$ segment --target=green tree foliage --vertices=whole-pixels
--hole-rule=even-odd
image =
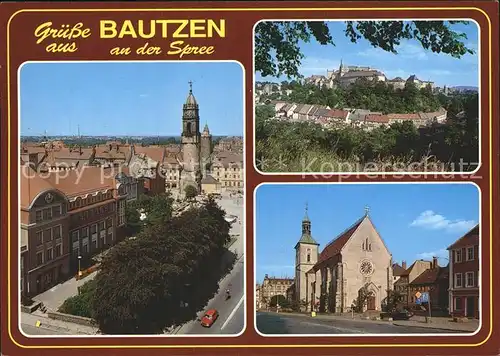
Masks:
[[[205,206],[191,210],[162,224],[156,224],[148,227],[134,240],[125,241],[112,249],[102,262],[101,269],[95,278],[96,285],[92,307],[94,317],[102,331],[107,334],[139,334],[162,333],[165,327],[179,324],[192,319],[217,291],[221,272],[217,268],[228,251],[224,247],[229,239],[229,225],[224,217],[224,213],[212,199]]]
[[[395,310],[400,310],[401,308],[401,304],[403,300],[403,295],[398,291],[393,290],[389,290],[388,292],[388,296],[385,302],[385,308],[387,312],[391,312]]]
[[[127,224],[129,231],[133,234],[140,232],[144,226],[149,226],[163,223],[171,218],[172,214],[172,208],[173,200],[169,192],[152,196],[145,195],[141,195],[139,199],[131,202],[127,202],[126,212]],[[142,222],[140,219],[140,214],[141,212],[145,214],[146,218]]]
[[[195,187],[191,185],[187,185],[184,189],[184,192],[187,199],[191,199],[197,196],[198,194],[198,193]]]
[[[351,127],[327,130],[318,124],[303,122],[290,122],[267,120],[267,109],[256,110],[255,128],[256,142],[256,162],[259,169],[266,172],[299,171],[319,172],[371,170],[367,164],[374,163],[379,164],[372,170],[395,171],[414,171],[459,170],[472,171],[477,167],[478,157],[478,102],[477,93],[459,96],[459,113],[453,116],[449,114],[447,125],[433,125],[418,129],[410,122],[397,123],[387,127],[382,127],[369,131]],[[454,105],[455,99],[449,99],[450,105]]]
[[[69,298],[65,300],[63,304],[60,306],[58,311],[62,313],[70,314],[89,318],[93,318],[92,307],[94,295],[94,292],[96,284],[95,280],[91,280],[83,284],[79,289],[79,294],[75,296]]]
[[[270,307],[275,307],[279,305],[279,306],[284,308],[288,307],[290,303],[288,301],[284,295],[275,295],[271,297],[270,302]]]
[[[403,40],[414,40],[427,50],[437,53],[444,53],[459,58],[467,53],[474,54],[473,50],[467,48],[464,42],[467,38],[466,34],[454,31],[451,26],[458,23],[469,24],[468,21],[368,21],[346,21],[344,34],[351,42],[356,43],[363,38],[373,46],[397,54],[397,48]],[[304,57],[300,47],[301,42],[307,43],[315,40],[322,45],[335,45],[334,41],[326,22],[320,21],[296,22],[276,22],[264,21],[257,25],[255,31],[255,71],[260,72],[263,77],[272,76],[278,77],[284,75],[290,78],[302,77],[298,71]]]

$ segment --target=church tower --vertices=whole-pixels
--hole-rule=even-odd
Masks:
[[[199,115],[199,107],[192,90],[192,82],[189,82],[190,88],[188,96],[183,106],[182,127],[181,143],[182,151],[183,164],[181,176],[181,192],[184,193],[184,190],[187,185],[193,185],[199,193],[201,186],[200,159],[200,129],[199,124],[200,120]]]
[[[204,129],[201,135],[201,169],[203,177],[206,177],[210,171],[212,148],[212,136],[210,133],[209,128],[206,123]]]
[[[308,208],[306,203],[305,215],[302,221],[302,233],[300,238],[295,247],[296,252],[295,273],[295,295],[298,302],[308,300],[307,296],[311,293],[310,286],[307,281],[306,274],[317,262],[318,258],[318,251],[319,245],[312,236],[311,231],[311,222],[308,215]]]

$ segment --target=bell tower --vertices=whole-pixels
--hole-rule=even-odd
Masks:
[[[189,83],[190,89],[187,98],[183,107],[181,144],[182,148],[182,162],[183,164],[181,176],[181,192],[183,193],[186,185],[193,185],[199,193],[201,187],[200,156],[200,129],[199,124],[200,120],[199,115],[199,107],[193,93],[191,80]]]
[[[295,247],[296,252],[295,273],[295,289],[296,287],[295,295],[298,302],[310,300],[307,296],[311,294],[311,287],[307,285],[308,283],[306,276],[307,272],[317,263],[319,245],[312,236],[311,231],[311,222],[308,215],[308,206],[306,202],[304,218],[302,220],[302,233],[300,238]]]

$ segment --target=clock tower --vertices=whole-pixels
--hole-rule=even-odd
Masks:
[[[200,129],[199,106],[193,94],[192,86],[192,82],[189,82],[190,90],[184,105],[183,106],[181,143],[182,153],[181,193],[184,193],[186,186],[191,185],[199,192],[201,187],[200,152]]]

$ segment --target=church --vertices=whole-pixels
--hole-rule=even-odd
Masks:
[[[311,224],[306,205],[306,212],[302,222],[302,234],[295,247],[296,253],[295,272],[295,297],[301,308],[310,311],[341,313],[350,311],[356,304],[358,296],[366,291],[368,296],[363,307],[363,311],[371,310],[380,311],[389,291],[393,289],[392,256],[386,245],[371,220],[367,208],[364,215],[319,251],[319,243],[313,238]]]

